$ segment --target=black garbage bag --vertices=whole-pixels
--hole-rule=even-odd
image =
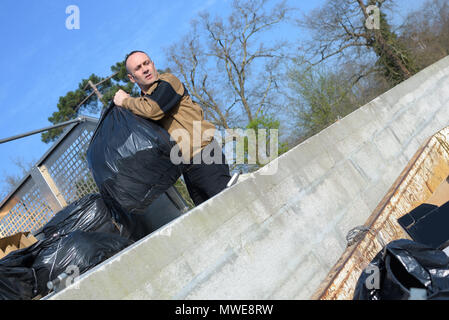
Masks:
[[[94,179],[106,204],[112,207],[113,214],[117,221],[125,225],[122,221],[133,221],[128,215],[144,213],[150,204],[176,182],[181,174],[180,167],[172,163],[170,156],[171,149],[175,146],[175,142],[170,140],[169,133],[155,122],[142,118],[123,108],[111,105],[102,116],[91,140],[87,153],[87,160]]]
[[[8,267],[0,266],[0,300],[30,300],[36,296],[37,280],[33,269],[29,268],[19,267]]]
[[[14,251],[10,253],[0,260],[0,300],[30,300],[37,295],[37,278],[35,270],[32,267],[33,262],[40,251],[42,247],[42,242],[35,242],[32,246]]]
[[[120,232],[119,228],[113,221],[112,214],[104,202],[100,194],[95,193],[93,194],[89,194],[70,204],[54,215],[54,217],[38,231],[34,235],[38,238],[42,235],[44,238],[64,236],[72,232],[77,230],[93,232],[116,233]]]
[[[54,280],[63,272],[67,272],[68,268],[75,270],[80,275],[119,252],[131,244],[132,241],[119,235],[100,232],[86,232],[77,230],[65,236],[43,241],[42,248],[37,255],[32,265],[36,273],[37,281],[37,292],[42,295],[46,295],[49,291],[47,283]]]
[[[369,267],[364,270],[358,280],[354,293],[353,300],[407,300],[410,296],[410,289],[413,288],[425,289],[427,293],[427,299],[444,299],[449,296],[449,258],[443,251],[406,239],[400,239],[390,243],[380,252],[375,257],[371,262]]]

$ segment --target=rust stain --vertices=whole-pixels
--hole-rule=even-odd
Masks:
[[[331,300],[348,300],[352,298],[356,284],[361,273],[384,246],[391,241],[403,238],[411,239],[397,222],[397,219],[406,214],[424,202],[429,202],[440,205],[449,201],[449,188],[449,184],[446,180],[449,175],[449,127],[442,130],[430,138],[426,142],[416,153],[382,200],[364,224],[371,229],[359,242],[347,248],[312,297],[312,299]]]

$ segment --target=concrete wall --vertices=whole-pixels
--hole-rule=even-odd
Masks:
[[[241,182],[162,228],[94,269],[79,280],[75,285],[53,296],[52,299],[309,299],[346,247],[345,236],[351,228],[363,224],[419,147],[428,137],[449,124],[449,56],[389,91],[278,158],[278,169],[276,175],[263,175],[277,163],[271,163]]]

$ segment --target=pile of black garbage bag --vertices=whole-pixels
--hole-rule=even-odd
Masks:
[[[106,260],[134,242],[121,234],[120,228],[113,220],[110,211],[105,204],[100,194],[89,194],[59,211],[45,226],[34,234],[38,241],[31,246],[12,252],[0,260],[0,300],[29,300],[35,297],[47,295],[50,291],[48,284],[71,267],[76,268],[77,273],[81,274]]]
[[[357,282],[353,298],[353,300],[407,300],[412,299],[411,292],[416,289],[420,290],[425,293],[421,299],[428,300],[445,300],[449,299],[449,258],[444,251],[432,247],[418,242],[406,239],[402,239],[389,242],[375,257],[367,268],[362,273]]]
[[[51,282],[56,281],[58,276],[67,272],[68,268],[74,267],[81,274],[109,258],[145,235],[138,217],[142,215],[151,203],[175,183],[181,174],[180,167],[172,163],[169,156],[176,142],[170,140],[168,132],[155,122],[140,117],[125,109],[111,104],[102,115],[90,143],[87,153],[88,166],[101,193],[88,195],[74,202],[59,212],[40,230],[34,234],[38,242],[29,247],[12,252],[0,260],[0,299],[32,299],[37,296],[45,296],[50,292]]]

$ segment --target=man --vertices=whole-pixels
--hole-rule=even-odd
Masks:
[[[185,182],[190,195],[196,206],[222,191],[231,179],[227,163],[219,145],[213,138],[215,129],[214,125],[204,119],[203,111],[199,105],[193,102],[184,86],[178,78],[169,73],[158,74],[154,63],[144,51],[133,51],[126,56],[125,65],[130,81],[137,84],[141,90],[141,96],[136,98],[131,97],[124,90],[119,90],[114,97],[115,105],[128,109],[135,114],[158,122],[171,136],[177,143],[185,164],[182,164],[182,170]],[[221,152],[220,160],[213,163],[202,161],[206,158],[217,158],[216,150]]]

